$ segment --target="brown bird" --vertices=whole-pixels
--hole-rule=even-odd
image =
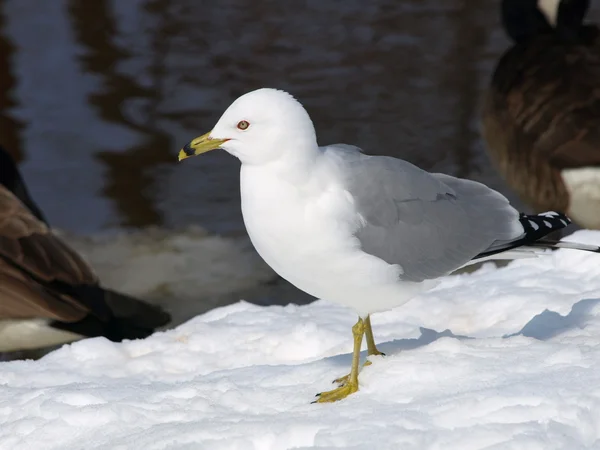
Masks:
[[[103,336],[113,341],[143,338],[170,321],[170,315],[158,307],[119,293],[101,287],[97,276],[86,262],[71,248],[51,231],[40,210],[31,198],[14,161],[5,149],[0,146],[0,352],[40,348],[72,341],[86,337]]]
[[[485,101],[483,112],[483,135],[492,158],[509,185],[537,212],[552,210],[564,212],[583,228],[600,229],[600,35],[598,26],[582,23],[590,5],[588,0],[502,0],[502,20],[504,28],[514,44],[501,58],[495,70]]]

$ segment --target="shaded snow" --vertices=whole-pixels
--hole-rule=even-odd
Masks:
[[[327,405],[309,404],[315,393],[331,388],[331,380],[349,371],[353,312],[323,300],[304,306],[262,307],[243,302],[210,311],[172,330],[158,333],[144,340],[114,344],[100,337],[65,346],[38,361],[0,363],[0,449],[219,449],[261,450],[302,448],[387,449],[572,449],[600,448],[600,255],[562,249],[546,257],[516,261],[499,270],[488,265],[473,274],[447,277],[438,288],[395,310],[373,316],[374,335],[386,357],[378,357],[360,374],[361,391],[341,402]],[[579,231],[569,240],[600,244],[599,232]]]
[[[273,280],[276,276],[255,252],[247,237],[233,238],[209,234],[200,227],[191,226],[184,230],[172,231],[156,228],[99,235],[81,236],[56,232],[85,257],[97,273],[103,285],[161,305],[171,312],[174,324],[178,324],[210,309],[237,301],[250,290]]]

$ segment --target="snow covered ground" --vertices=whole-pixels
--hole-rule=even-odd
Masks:
[[[147,339],[116,344],[102,339],[92,339],[65,346],[38,361],[0,362],[0,450],[15,449],[145,449],[269,450],[280,449],[565,449],[600,448],[600,255],[563,250],[542,258],[515,261],[500,270],[489,264],[475,273],[445,278],[439,287],[398,309],[373,316],[374,335],[386,357],[379,357],[361,373],[361,391],[345,400],[334,404],[310,404],[315,393],[331,388],[332,379],[347,373],[350,363],[352,312],[322,300],[306,306],[262,307],[243,302],[211,311],[169,331],[157,333]],[[579,231],[570,240],[600,244],[599,232]]]

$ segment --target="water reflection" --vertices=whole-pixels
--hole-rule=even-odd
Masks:
[[[96,154],[107,168],[105,185],[102,192],[114,201],[120,218],[119,225],[137,227],[148,225],[162,225],[162,214],[154,205],[151,190],[154,181],[147,169],[173,160],[169,150],[171,142],[168,134],[156,128],[157,108],[162,96],[161,87],[165,72],[161,62],[167,51],[162,39],[153,39],[156,65],[151,71],[152,80],[149,86],[141,86],[135,77],[118,72],[118,67],[131,57],[131,53],[116,43],[117,32],[114,15],[111,9],[111,2],[100,0],[91,3],[85,0],[69,0],[68,9],[77,41],[87,50],[78,57],[84,71],[98,75],[103,80],[100,88],[88,96],[89,102],[97,111],[103,120],[126,126],[144,135],[142,142],[134,146],[117,151],[101,150]],[[123,107],[128,102],[141,101],[145,104],[143,117],[129,116]],[[148,10],[165,20],[164,7],[169,2],[162,0],[149,5]],[[159,36],[164,36],[159,26]]]
[[[0,141],[9,151],[18,162],[23,159],[22,143],[20,137],[23,124],[10,114],[10,109],[16,105],[14,96],[15,76],[12,72],[12,57],[15,50],[15,46],[8,37],[5,29],[6,21],[6,17],[0,1],[0,69],[0,101]]]
[[[470,177],[477,169],[478,164],[474,144],[478,141],[476,122],[479,104],[478,99],[480,74],[485,79],[485,75],[478,72],[475,62],[481,59],[486,38],[485,21],[481,8],[481,2],[477,0],[465,0],[462,10],[454,12],[455,34],[453,47],[449,54],[448,63],[449,69],[447,78],[443,81],[444,88],[456,93],[458,104],[456,109],[455,128],[452,150],[455,163],[454,175],[461,177]]]
[[[183,142],[209,129],[232,100],[246,91],[264,86],[288,89],[304,103],[315,122],[320,143],[352,142],[370,152],[401,156],[425,168],[475,178],[508,193],[483,153],[479,136],[477,114],[482,93],[496,59],[508,43],[498,25],[498,1],[454,0],[305,1],[297,9],[278,1],[225,0],[217,2],[190,0],[96,0],[92,2],[83,0],[0,0],[0,140],[21,158],[34,195],[57,226],[87,233],[113,227],[179,226],[194,222],[214,232],[243,234],[239,203],[237,161],[223,154],[209,155],[185,165],[176,165],[176,152]]]

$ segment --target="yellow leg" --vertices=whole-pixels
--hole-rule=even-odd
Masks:
[[[333,390],[317,394],[319,398],[314,402],[332,402],[344,399],[344,398],[358,390],[358,377],[360,353],[363,337],[365,333],[365,323],[361,317],[352,328],[352,331],[354,340],[354,344],[352,360],[351,371],[348,377],[348,381],[343,385]]]
[[[373,333],[371,325],[370,314],[365,321],[365,333],[368,350],[368,355],[371,356],[377,355],[380,356],[384,356],[385,354],[379,351],[376,346],[374,340]]]
[[[379,351],[376,346],[375,343],[372,330],[370,316],[367,316],[364,322],[365,326],[365,335],[367,343],[368,355],[371,356],[376,355],[380,355],[382,356],[386,354]],[[334,384],[344,385],[349,381],[350,373],[333,381]],[[367,360],[363,365],[363,367],[371,365],[371,362]]]

